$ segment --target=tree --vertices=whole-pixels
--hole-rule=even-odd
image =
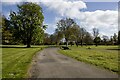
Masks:
[[[84,38],[84,43],[85,41],[86,45],[94,43],[93,42],[93,40],[91,34],[88,32],[86,32],[86,34]]]
[[[12,44],[12,33],[10,29],[10,21],[4,16],[2,16],[2,44]]]
[[[105,35],[102,36],[104,44],[107,45],[108,40],[109,42],[109,37]]]
[[[16,40],[20,40],[25,44],[27,44],[27,47],[32,47],[30,46],[32,41],[35,42],[39,43],[39,41],[40,43],[42,39],[40,38],[43,38],[44,28],[43,23],[44,17],[42,12],[42,8],[38,5],[34,3],[30,3],[26,2],[27,3],[24,3],[21,5],[16,6],[18,7],[18,12],[11,12],[10,15],[11,26],[15,29],[13,30],[14,32],[14,36]]]
[[[77,47],[78,47],[78,43],[80,38],[80,26],[76,24],[73,24],[71,28],[69,29],[71,33],[70,40],[71,41],[71,45],[73,44],[73,40],[75,42]]]
[[[113,38],[114,44],[117,44],[118,38],[115,32]]]
[[[44,37],[43,44],[46,45],[50,44],[50,34],[46,33],[45,32]]]
[[[93,28],[93,34],[94,38],[98,37],[99,34],[99,30],[97,28]]]
[[[83,45],[83,40],[86,34],[86,30],[83,28],[81,28],[80,31],[80,41],[82,47]]]
[[[118,43],[120,46],[120,30],[118,33]]]
[[[100,37],[98,37],[99,33],[99,30],[97,28],[93,28],[93,32],[94,40],[95,45],[97,46],[100,41]]]
[[[63,36],[62,32],[57,29],[56,29],[54,34],[55,36],[55,38],[56,42],[55,40],[56,44],[59,44],[61,39],[63,38]]]
[[[96,37],[94,40],[95,45],[98,46],[99,42],[100,44],[101,38],[100,37]]]
[[[66,46],[68,46],[68,42],[70,38],[71,34],[71,32],[70,27],[75,23],[73,19],[69,18],[65,18],[67,19],[61,19],[57,24],[58,29],[57,27],[58,31],[62,32],[64,37],[66,41]]]
[[[0,44],[2,44],[2,15],[0,11]]]
[[[109,41],[111,45],[114,45],[113,36],[110,36],[110,41]]]

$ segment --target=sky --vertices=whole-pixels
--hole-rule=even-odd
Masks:
[[[45,32],[50,34],[54,33],[55,29],[57,28],[56,24],[60,19],[68,17],[74,19],[77,24],[81,27],[86,29],[86,30],[92,34],[92,29],[94,28],[98,28],[99,30],[100,36],[106,35],[110,37],[111,36],[113,36],[113,34],[118,32],[118,4],[117,0],[115,1],[109,0],[105,2],[101,2],[98,0],[99,2],[92,2],[93,1],[89,2],[86,0],[85,1],[79,0],[61,0],[57,1],[53,0],[34,0],[34,2],[35,2],[42,7],[44,16],[44,24],[47,24],[48,26],[48,27]],[[4,2],[2,2],[2,12],[8,19],[10,11],[16,11],[18,10],[16,5],[19,4],[21,4],[22,0],[13,0],[12,2],[9,0],[4,0]],[[31,2],[33,0],[27,0]]]

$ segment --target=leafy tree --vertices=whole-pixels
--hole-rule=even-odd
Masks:
[[[107,45],[108,41],[109,41],[109,37],[105,35],[102,36],[104,44]]]
[[[99,30],[97,28],[93,28],[93,32],[94,40],[95,45],[97,46],[100,41],[100,37],[98,37],[99,33]]]
[[[80,41],[82,47],[83,45],[83,41],[86,34],[86,30],[83,28],[81,28],[80,31]]]
[[[117,44],[118,38],[115,32],[113,38],[114,44]]]
[[[72,33],[70,37],[71,43],[72,45],[73,43],[74,40],[76,44],[77,47],[78,45],[78,44],[80,37],[80,26],[76,24],[72,24],[74,25],[70,28],[71,33]]]
[[[94,42],[97,47],[99,43],[100,43],[101,39],[100,37],[95,37]]]
[[[2,44],[2,15],[0,11],[0,44]]]
[[[57,44],[58,45],[59,44],[61,39],[63,38],[61,36],[63,35],[59,32],[54,32],[56,33],[52,34],[45,33],[44,38],[44,44],[47,45],[53,45]]]
[[[38,5],[34,3],[29,3],[27,2],[22,4],[17,6],[18,8],[18,12],[11,12],[10,15],[11,26],[12,26],[14,30],[13,29],[15,39],[17,40],[21,40],[24,44],[27,44],[27,47],[32,47],[30,46],[32,42],[33,43],[36,43],[34,42],[40,43],[42,40],[44,31],[43,28],[44,30],[43,22],[44,18],[42,10],[42,8]]]
[[[56,29],[54,34],[55,36],[55,38],[56,42],[55,40],[56,44],[59,44],[61,39],[63,38],[63,36],[62,32],[57,29]]]
[[[73,19],[69,18],[65,18],[67,19],[61,19],[57,24],[58,29],[57,27],[58,31],[62,32],[64,37],[66,41],[66,46],[68,46],[68,41],[70,40],[71,32],[70,27],[75,23]]]
[[[85,41],[86,45],[94,43],[93,42],[93,41],[92,37],[89,32],[86,32],[86,34],[84,38],[84,43]]]
[[[4,16],[2,16],[2,44],[12,44],[12,39],[13,39],[11,30],[10,29],[10,21]]]
[[[114,45],[113,36],[111,36],[110,39],[110,41],[109,41],[111,45]]]
[[[118,33],[118,43],[120,46],[120,30]]]
[[[50,37],[49,39],[50,35],[51,34],[45,33],[44,36],[43,44],[46,45],[50,44]]]

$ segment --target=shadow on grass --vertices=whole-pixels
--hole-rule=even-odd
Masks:
[[[0,48],[27,48],[27,45],[0,45]],[[31,45],[30,49],[31,48],[53,48],[58,47],[60,46],[54,45]]]
[[[0,46],[0,48],[28,48],[25,46],[9,46],[5,45],[7,46]],[[29,48],[42,48],[40,46],[36,47],[37,46],[32,46]]]
[[[120,51],[120,49],[105,49],[108,50],[115,50]]]
[[[1,48],[26,48],[28,47],[24,47],[12,46],[1,46]]]

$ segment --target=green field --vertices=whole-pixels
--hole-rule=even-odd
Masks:
[[[26,78],[28,76],[27,71],[28,70],[32,59],[36,52],[37,52],[43,49],[44,48],[46,47],[44,46],[33,46],[30,48],[25,48],[25,46],[19,46],[13,45],[11,46],[3,46],[2,51],[2,71],[3,69],[2,77],[5,78]],[[91,49],[88,49],[88,47],[80,47],[80,46],[78,47],[74,46],[69,48],[72,50],[59,50],[59,52],[63,54],[71,57],[80,61],[82,61],[88,63],[93,64],[100,67],[107,69],[114,72],[118,72],[118,50],[115,50],[119,47],[115,46],[102,46],[94,47],[96,46],[91,46],[90,45]]]
[[[35,55],[35,53],[43,49],[45,46],[33,46],[30,48],[25,48],[25,46],[16,46],[12,45],[14,46],[3,46],[2,51],[2,71],[3,69],[2,73],[2,77],[5,78],[24,78],[28,76],[27,73],[27,71],[34,55]]]
[[[118,74],[118,49],[117,51],[118,47],[119,46],[99,46],[97,47],[93,46],[89,46],[79,47],[81,46],[77,47],[74,46],[69,48],[72,50],[59,50],[59,52],[63,54],[73,58],[79,61],[80,61],[92,64],[100,67],[103,68],[107,69],[113,72],[117,72]],[[88,49],[88,47],[91,47],[91,49]]]

